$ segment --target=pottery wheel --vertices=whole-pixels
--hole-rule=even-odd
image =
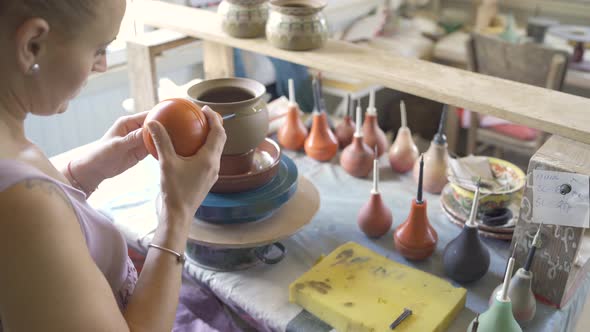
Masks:
[[[299,176],[297,190],[293,197],[270,217],[259,221],[247,223],[222,225],[204,222],[195,218],[189,233],[189,241],[195,242],[202,245],[219,248],[247,248],[265,245],[283,239],[292,235],[309,223],[319,208],[320,196],[314,185],[304,177]]]

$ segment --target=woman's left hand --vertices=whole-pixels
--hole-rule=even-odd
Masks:
[[[113,177],[123,172],[136,164],[147,156],[148,152],[143,142],[142,133],[142,127],[148,111],[136,114],[119,118],[100,140],[94,143],[88,153],[82,157],[71,162],[71,168],[72,176],[87,190],[91,191],[95,189],[102,180]]]

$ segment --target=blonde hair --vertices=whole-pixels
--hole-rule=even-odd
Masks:
[[[25,20],[34,17],[38,17],[47,20],[52,27],[58,27],[62,32],[69,33],[75,33],[76,29],[89,19],[94,18],[97,4],[102,1],[90,0],[0,0],[0,20],[12,21],[16,24],[20,24]]]

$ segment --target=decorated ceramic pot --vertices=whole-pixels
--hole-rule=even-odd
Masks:
[[[328,34],[326,19],[321,11],[326,5],[326,0],[271,0],[269,17],[266,27],[266,34],[267,38],[272,45],[278,48],[298,51],[315,49],[323,46],[327,40]]]
[[[202,107],[207,105],[213,110],[223,116],[233,113],[244,113],[223,122],[227,138],[222,155],[240,155],[244,156],[243,160],[252,160],[252,151],[258,147],[265,139],[268,133],[269,117],[265,102],[262,98],[266,91],[265,86],[254,80],[243,78],[221,78],[202,81],[188,88],[187,93],[190,100]]]
[[[268,16],[268,9],[267,0],[223,0],[218,7],[218,14],[222,16],[222,27],[225,32],[230,35],[237,38],[254,38],[264,36],[266,23]]]
[[[482,188],[481,192],[482,194],[479,201],[479,212],[484,213],[500,209],[508,208],[514,200],[520,200],[526,181],[525,173],[517,166],[507,161],[495,158],[489,157],[490,166],[493,175],[500,183],[505,184],[504,189],[492,192],[486,189]],[[463,185],[456,183],[450,178],[450,182],[452,190],[453,197],[465,211],[469,211],[472,205],[472,201],[474,197],[474,190]]]

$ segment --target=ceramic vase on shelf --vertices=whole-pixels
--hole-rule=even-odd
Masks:
[[[222,16],[222,29],[231,36],[238,38],[254,38],[264,36],[265,32],[266,24],[268,17],[268,7],[267,0],[223,0],[219,5],[218,10],[218,14]]]
[[[278,48],[297,51],[310,50],[319,48],[323,46],[327,40],[328,36],[328,30],[326,20],[322,11],[328,2],[324,0],[271,0],[269,16],[266,26],[266,37],[272,45]]]

